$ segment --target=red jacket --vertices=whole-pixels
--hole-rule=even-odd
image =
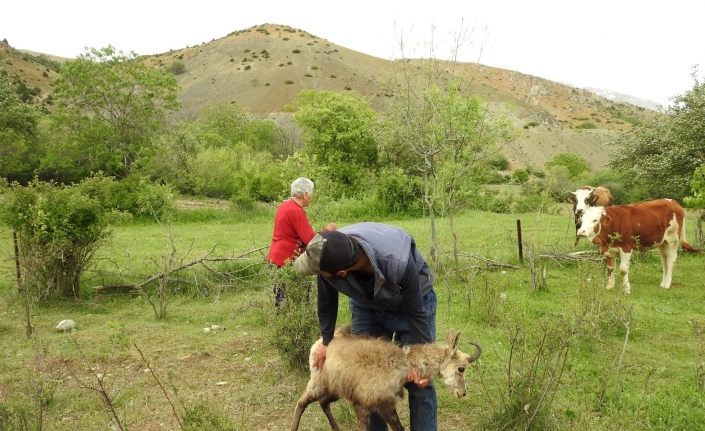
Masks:
[[[274,227],[271,246],[269,251],[268,260],[272,263],[280,267],[284,265],[286,261],[292,259],[298,250],[299,254],[311,240],[315,236],[315,232],[311,226],[304,209],[291,199],[287,199],[278,208],[275,217]]]

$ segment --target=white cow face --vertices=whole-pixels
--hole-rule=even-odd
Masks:
[[[575,192],[572,192],[575,200],[575,205],[574,212],[576,215],[581,213],[591,206],[590,200],[592,193],[592,189],[579,189]]]
[[[597,207],[588,207],[583,214],[581,224],[577,231],[576,235],[579,237],[585,237],[589,240],[591,240],[596,236],[599,231],[597,228],[600,222],[602,217],[606,212],[604,207],[599,206]]]

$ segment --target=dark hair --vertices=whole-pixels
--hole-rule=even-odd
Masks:
[[[325,272],[334,273],[341,270],[349,268],[355,264],[358,258],[360,246],[356,240],[350,236],[338,231],[325,231],[320,233],[326,240],[323,246],[320,261],[320,270]]]

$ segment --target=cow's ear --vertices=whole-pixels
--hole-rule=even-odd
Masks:
[[[575,204],[577,202],[576,193],[574,192],[570,192],[570,196],[567,197],[566,201],[569,203]]]
[[[608,226],[612,223],[612,218],[608,215],[605,214],[602,218],[602,224]]]
[[[589,199],[588,201],[590,205],[594,205],[596,202],[598,198],[597,194],[593,193],[591,193],[591,194],[588,199]]]

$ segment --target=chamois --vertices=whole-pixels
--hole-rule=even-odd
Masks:
[[[466,396],[464,372],[468,364],[478,359],[481,353],[480,346],[472,342],[476,349],[472,356],[457,349],[459,332],[449,332],[446,345],[430,343],[401,347],[390,341],[372,337],[352,335],[349,326],[337,329],[334,337],[327,347],[326,360],[321,370],[314,366],[314,353],[323,340],[316,341],[311,348],[309,357],[310,379],[304,392],[297,403],[291,430],[297,431],[302,414],[308,405],[315,401],[319,402],[333,431],[341,431],[331,412],[330,404],[340,398],[350,401],[356,412],[359,430],[366,430],[369,422],[369,415],[374,412],[380,415],[394,431],[404,431],[396,410],[396,404],[403,396],[403,387],[411,370],[416,368],[421,379],[432,379],[440,374],[444,384],[448,386],[458,398]]]

